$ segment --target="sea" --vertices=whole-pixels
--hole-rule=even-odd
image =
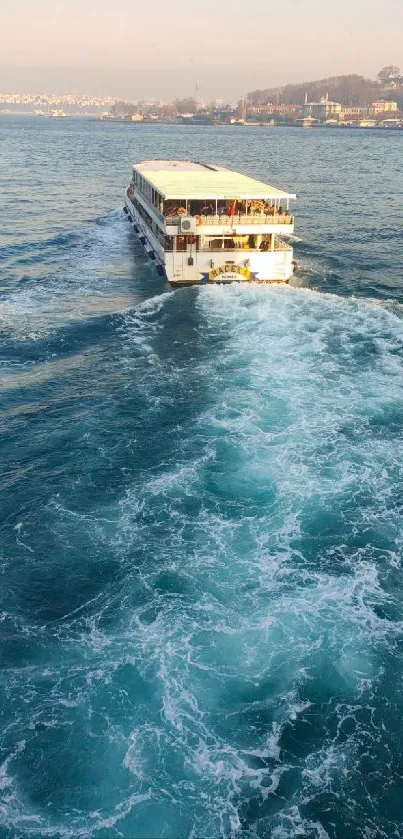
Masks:
[[[1,522],[0,527],[0,837],[6,839],[401,839],[403,835],[403,522],[403,133],[393,131],[116,124],[88,120],[1,116],[0,129]],[[154,157],[202,159],[250,173],[297,194],[294,246],[298,269],[290,286],[215,285],[171,291],[151,265],[122,213],[124,192],[134,161]]]

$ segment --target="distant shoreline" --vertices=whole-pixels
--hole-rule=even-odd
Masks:
[[[299,124],[292,122],[248,122],[242,123],[210,122],[196,122],[177,120],[156,120],[146,119],[134,121],[117,117],[103,118],[95,114],[66,114],[62,117],[35,113],[31,111],[20,111],[0,110],[0,117],[32,117],[40,121],[63,122],[70,119],[99,123],[104,125],[110,123],[136,127],[155,125],[156,126],[181,126],[191,128],[234,128],[238,130],[248,128],[266,128],[273,129],[284,128],[308,130],[313,129],[331,130],[329,129],[345,130],[349,129],[362,131],[403,132],[403,126],[381,125],[338,124],[314,123],[309,125]]]

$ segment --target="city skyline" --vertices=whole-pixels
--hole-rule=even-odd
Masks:
[[[84,10],[78,0],[37,0],[34,8],[30,0],[3,0],[2,19],[2,55],[0,61],[0,89],[17,93],[70,93],[131,99],[164,99],[194,95],[196,83],[200,99],[221,98],[232,101],[259,87],[274,86],[355,72],[374,79],[381,65],[392,62],[401,64],[400,27],[403,23],[403,7],[397,0],[385,0],[381,17],[375,0],[356,0],[354,6],[347,0],[340,0],[336,14],[329,7],[326,14],[319,0],[289,1],[286,14],[275,14],[263,0],[249,0],[247,7],[238,0],[223,0],[218,7],[214,0],[204,0],[203,5],[187,12],[186,6],[157,0],[147,7],[133,0],[115,0],[113,6],[105,0],[87,0]]]
[[[123,101],[137,103],[142,101],[158,103],[162,105],[185,99],[194,99],[201,105],[212,102],[236,105],[253,90],[239,92],[231,97],[220,96],[216,91],[207,97],[200,88],[200,82],[196,81],[194,88],[182,94],[169,92],[164,96],[150,96],[143,94],[123,96],[122,91],[115,93],[111,93],[106,90],[95,92],[89,89],[77,90],[71,89],[66,85],[62,88],[55,86],[46,88],[40,88],[33,85],[12,89],[4,84],[4,74],[1,78],[3,83],[0,89],[0,96],[33,97],[47,96],[56,98],[60,101],[69,97],[76,99],[92,99],[107,100],[111,102]],[[332,78],[343,78],[344,74],[336,74],[332,76],[322,74],[314,78],[294,78],[278,85],[270,84],[270,80],[262,80],[255,86],[254,91],[263,90],[269,87],[282,89],[289,85],[294,86],[309,85]],[[369,80],[377,81],[379,66],[373,73],[365,77]],[[345,76],[361,75],[356,69],[352,68]]]

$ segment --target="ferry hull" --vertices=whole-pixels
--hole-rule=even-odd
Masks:
[[[294,269],[293,252],[291,247],[281,243],[276,250],[269,252],[234,250],[228,251],[222,250],[202,252],[196,252],[192,254],[165,253],[165,268],[168,280],[173,287],[178,288],[183,285],[226,284],[236,282],[246,283],[251,282],[259,283],[288,282],[292,276]]]
[[[201,280],[197,281],[181,281],[167,280],[170,286],[174,289],[176,289],[194,286],[215,285],[227,285],[235,283],[246,285],[257,285],[271,285],[288,284],[291,278],[281,280],[277,279],[270,279],[260,280],[256,279],[250,280],[234,278],[229,279],[222,279],[215,281],[209,281],[205,282]]]

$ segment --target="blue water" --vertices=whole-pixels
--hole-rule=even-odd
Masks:
[[[403,454],[403,217],[402,134],[358,131],[141,126],[4,117],[0,119],[1,534],[0,643],[1,680],[0,833],[2,839],[68,838],[201,839],[389,839],[403,836],[403,600],[402,555]],[[259,175],[298,193],[295,252],[299,267],[293,287],[207,287],[170,292],[150,266],[121,212],[123,191],[134,159],[159,156],[205,158]]]

